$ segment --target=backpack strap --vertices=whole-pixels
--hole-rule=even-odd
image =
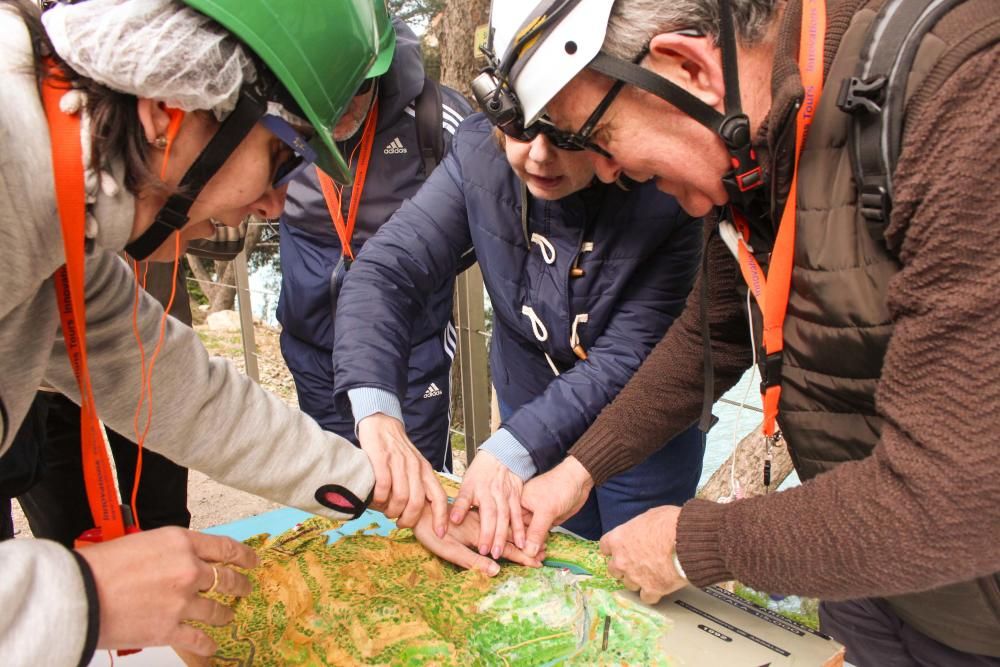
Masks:
[[[414,101],[415,115],[417,126],[418,143],[423,163],[423,170],[426,178],[443,158],[444,152],[442,98],[440,86],[437,82],[429,77],[425,77],[424,86],[421,92]]]
[[[884,234],[891,213],[893,190],[892,176],[900,151],[908,79],[919,48],[925,36],[943,16],[966,0],[888,0],[869,28],[854,76],[843,80],[837,101],[838,108],[852,115],[848,141],[859,198],[859,211],[867,223],[869,233],[878,243],[885,243]]]

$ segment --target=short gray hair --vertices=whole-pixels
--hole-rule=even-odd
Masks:
[[[650,41],[657,34],[684,29],[694,29],[706,35],[712,35],[718,43],[719,27],[719,0],[616,0],[610,16],[603,49],[607,53],[631,61]],[[775,16],[778,0],[728,0],[733,12],[738,42],[745,46],[752,46],[763,38]]]

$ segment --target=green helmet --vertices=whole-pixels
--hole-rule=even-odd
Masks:
[[[317,153],[316,165],[338,181],[350,184],[352,177],[346,162],[335,145],[332,131],[360,84],[380,61],[386,41],[384,24],[392,31],[383,0],[205,0],[182,0],[188,5],[218,22],[244,43],[259,57],[290,93],[316,131],[316,135],[309,143]],[[389,60],[394,43],[394,36],[388,42]]]
[[[387,71],[393,58],[396,41],[391,18],[384,0],[373,0],[375,5],[376,23],[380,37],[379,42],[379,53],[376,60],[366,75],[366,78],[374,78],[382,75]]]

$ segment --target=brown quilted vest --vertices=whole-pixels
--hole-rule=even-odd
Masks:
[[[886,301],[887,285],[898,269],[897,259],[871,237],[857,209],[857,194],[847,142],[849,119],[835,104],[840,81],[854,74],[856,61],[881,0],[874,0],[854,15],[827,73],[823,96],[800,163],[795,265],[784,333],[785,345],[779,422],[800,478],[805,480],[844,462],[869,456],[881,435],[882,421],[875,408],[875,393],[886,348],[893,329]],[[996,575],[925,592],[886,599],[896,613],[915,629],[961,651],[1000,656],[1000,577]],[[907,89],[908,101],[930,96],[926,92],[914,97],[923,82],[935,87],[963,62],[962,53],[975,20],[954,20],[974,6],[996,8],[989,0],[970,0],[952,11],[923,41]]]

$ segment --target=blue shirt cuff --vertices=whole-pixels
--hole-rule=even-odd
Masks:
[[[509,468],[512,472],[525,481],[529,480],[537,473],[537,469],[528,451],[517,439],[513,434],[502,427],[481,445],[480,449],[488,452]]]
[[[403,418],[400,400],[392,393],[383,389],[372,387],[360,387],[348,390],[348,394],[356,427],[365,418],[377,413],[382,413],[403,422]]]

